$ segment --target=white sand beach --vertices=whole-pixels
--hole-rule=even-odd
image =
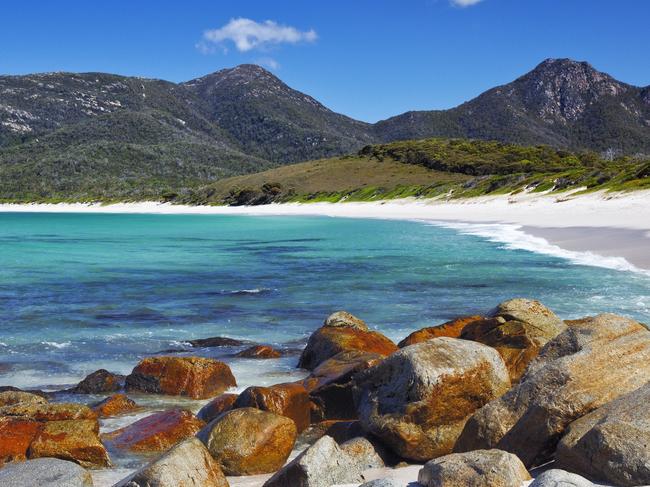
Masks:
[[[527,193],[516,195],[489,196],[462,200],[420,199],[408,199],[377,202],[313,203],[302,204],[293,203],[248,207],[205,206],[187,206],[153,202],[122,203],[109,205],[95,204],[0,204],[0,212],[42,212],[65,213],[87,212],[98,213],[200,214],[274,216],[317,216],[416,220],[455,228],[462,232],[478,235],[511,247],[564,257],[580,264],[601,266],[615,269],[650,273],[650,190],[629,193],[592,193],[584,195],[565,193],[552,195]]]

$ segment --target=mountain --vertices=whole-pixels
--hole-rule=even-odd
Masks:
[[[599,72],[587,63],[563,59],[548,59],[527,74],[508,84],[491,89],[476,98],[450,110],[409,112],[378,123],[374,126],[377,137],[383,141],[414,139],[430,137],[455,137],[496,140],[527,145],[544,144],[566,149],[604,151],[611,149],[623,153],[650,153],[650,87],[639,88],[618,81],[606,74]]]

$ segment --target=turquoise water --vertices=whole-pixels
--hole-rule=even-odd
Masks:
[[[650,278],[643,275],[575,264],[560,258],[519,250],[511,250],[481,237],[461,234],[456,230],[412,222],[310,217],[269,217],[161,215],[25,214],[0,213],[0,385],[54,388],[74,384],[86,374],[100,367],[126,374],[139,359],[157,351],[184,348],[183,340],[214,336],[230,336],[296,350],[331,311],[347,309],[397,341],[415,329],[445,321],[458,315],[484,312],[501,301],[518,295],[538,298],[566,319],[609,310],[650,322]],[[239,349],[203,349],[193,353],[222,357],[232,365],[242,384],[249,382],[280,382],[298,361],[295,353],[284,360],[253,363],[230,356]]]

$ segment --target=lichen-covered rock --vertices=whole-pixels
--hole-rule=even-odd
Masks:
[[[100,369],[85,377],[77,386],[70,390],[70,392],[82,394],[101,394],[115,392],[121,390],[124,384],[125,377],[122,375],[114,374],[104,369]]]
[[[342,327],[355,328],[360,330],[367,331],[368,327],[366,323],[362,320],[356,317],[350,313],[345,311],[337,311],[328,316],[325,320],[323,326],[328,327]]]
[[[186,396],[195,399],[206,399],[221,393],[231,387],[236,386],[236,381],[230,369],[225,363],[211,359],[196,357],[177,357],[163,356],[143,359],[126,379],[126,390],[131,391],[138,391],[151,393]]]
[[[85,467],[106,467],[111,465],[108,453],[99,438],[99,426],[96,419],[90,420],[73,420],[51,421],[45,422],[36,435],[30,445],[28,454],[29,458],[35,458],[52,457],[75,462]]]
[[[478,450],[466,453],[447,455],[427,462],[419,473],[418,482],[425,487],[520,487],[526,480],[530,480],[530,476],[524,465],[515,455],[499,450]]]
[[[569,328],[548,343],[528,368],[521,381],[503,396],[492,401],[474,414],[467,423],[455,447],[457,452],[496,448],[514,453],[529,467],[539,465],[552,458],[558,441],[570,423],[613,400],[644,385],[650,375],[650,331],[636,321],[610,314],[602,315],[573,322]]]
[[[516,321],[526,323],[532,325],[530,332],[531,336],[536,336],[542,339],[556,336],[565,330],[566,326],[563,321],[548,308],[538,301],[524,298],[516,298],[501,303],[493,310],[489,314],[490,317],[500,317],[507,321]],[[537,330],[537,336],[534,332],[533,328]]]
[[[100,418],[109,417],[135,411],[139,408],[136,403],[125,395],[123,394],[114,394],[92,406],[92,410],[96,412]]]
[[[93,482],[90,473],[80,466],[75,463],[54,458],[41,458],[19,463],[14,463],[6,466],[0,470],[0,485],[12,487],[93,487]]]
[[[361,470],[349,455],[342,450],[332,438],[324,436],[279,471],[265,483],[263,487],[330,487],[335,484],[354,483],[362,482]]]
[[[226,475],[251,475],[276,472],[285,463],[294,446],[297,434],[296,426],[292,420],[286,417],[254,408],[242,408],[228,411],[214,420],[199,432],[197,436],[206,446],[215,460],[219,463]]]
[[[0,407],[0,416],[25,418],[43,422],[46,421],[97,419],[97,414],[87,406],[75,403],[44,403],[22,402],[8,406]]]
[[[650,485],[650,413],[648,409],[650,404],[650,382],[636,391],[620,397],[570,424],[558,445],[555,457],[557,467],[581,474],[595,481],[620,486]]]
[[[28,450],[31,443],[42,427],[42,423],[33,420],[11,417],[0,417],[0,466],[6,462],[26,460]]]
[[[361,471],[372,468],[380,468],[385,467],[384,461],[378,451],[376,450],[375,445],[366,438],[362,437],[356,437],[340,444],[341,450],[347,454],[351,458],[353,462],[359,469]]]
[[[197,416],[200,419],[208,423],[224,412],[231,410],[239,394],[225,393],[216,397],[198,411]]]
[[[531,483],[529,487],[596,487],[592,482],[576,474],[559,469],[552,469],[543,472]]]
[[[307,369],[312,370],[326,360],[342,352],[354,350],[378,354],[382,356],[387,356],[397,350],[397,346],[390,340],[380,333],[366,329],[354,324],[344,325],[338,320],[336,325],[326,324],[313,333],[310,337],[306,347],[303,351],[298,366]]]
[[[102,435],[102,439],[113,448],[137,452],[156,452],[165,451],[181,441],[194,435],[206,424],[196,417],[189,411],[182,409],[174,409],[153,414],[117,430]]]
[[[310,425],[310,399],[306,390],[301,384],[295,383],[285,383],[273,385],[268,387],[250,387],[242,392],[233,404],[233,408],[252,407],[287,417],[293,420],[299,433],[305,430]]]
[[[406,338],[399,342],[398,347],[401,348],[435,338],[440,337],[459,338],[465,326],[472,322],[483,319],[482,316],[475,315],[471,316],[461,317],[437,326],[429,327],[418,330],[410,334]]]
[[[6,391],[4,392],[0,392],[0,407],[11,406],[22,403],[25,404],[44,404],[49,401],[41,396],[32,393],[20,391]]]
[[[163,455],[142,468],[127,478],[118,483],[115,487],[228,487],[229,485],[219,465],[212,457],[201,441],[196,438],[190,438],[180,443]]]
[[[376,436],[402,457],[418,461],[425,461],[451,452],[455,442],[469,416],[485,404],[507,391],[510,386],[509,375],[501,357],[496,350],[481,344],[453,338],[441,337],[406,347],[395,353],[378,365],[359,374],[356,379],[355,395],[360,422],[365,429]]]
[[[279,358],[283,355],[278,351],[270,346],[264,345],[257,345],[246,349],[236,354],[237,357],[243,358],[264,359],[268,359]]]

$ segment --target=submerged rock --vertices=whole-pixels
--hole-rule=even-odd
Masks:
[[[478,320],[483,320],[482,316],[474,315],[476,316],[471,316],[461,317],[437,326],[424,328],[416,331],[407,336],[406,338],[399,342],[398,347],[401,348],[435,338],[439,337],[460,338],[462,331],[468,324]]]
[[[127,450],[135,452],[156,452],[165,451],[177,443],[196,434],[206,424],[197,418],[189,411],[182,409],[174,409],[153,414],[117,430],[102,435],[102,439],[113,448]]]
[[[576,474],[559,469],[551,469],[542,473],[531,483],[529,487],[596,487],[592,482]]]
[[[175,357],[163,356],[143,359],[126,379],[126,390],[132,391],[185,396],[195,399],[206,399],[221,393],[231,387],[236,386],[236,381],[230,369],[225,363],[211,359],[196,357]]]
[[[225,393],[216,397],[198,411],[197,416],[200,419],[208,423],[224,412],[231,410],[239,394]]]
[[[219,465],[212,457],[201,441],[196,438],[190,438],[180,443],[163,455],[142,468],[127,478],[118,483],[114,487],[228,487],[228,483]]]
[[[560,468],[581,474],[595,481],[622,486],[650,485],[650,413],[648,409],[650,402],[650,382],[636,391],[620,397],[570,424],[558,445],[556,455],[556,465]]]
[[[447,455],[427,462],[419,473],[418,482],[425,487],[455,487],[459,486],[468,487],[520,487],[527,480],[531,478],[523,463],[514,455],[500,450],[478,450],[466,453]]]
[[[243,345],[247,343],[244,341],[227,337],[211,337],[207,338],[197,339],[187,341],[192,347],[201,348],[223,347],[227,346],[231,347]]]
[[[277,471],[286,461],[294,446],[297,434],[296,426],[292,420],[286,417],[254,408],[243,408],[229,411],[218,417],[200,431],[197,436],[206,446],[213,457],[221,466],[225,474],[238,476],[271,473]]]
[[[0,485],[11,487],[93,487],[93,482],[90,473],[75,463],[53,458],[41,458],[19,463],[14,463],[6,466],[0,470]]]
[[[496,350],[481,344],[463,340],[441,337],[406,347],[395,353],[378,365],[359,374],[356,379],[355,394],[360,421],[365,429],[379,438],[400,456],[412,460],[423,461],[450,453],[468,417],[483,405],[507,391],[510,385],[509,375],[501,357]]]
[[[125,376],[112,373],[104,369],[100,369],[85,377],[77,386],[70,390],[70,392],[82,394],[99,394],[116,392],[122,389],[124,385]]]
[[[283,355],[280,352],[269,346],[265,345],[257,345],[246,349],[236,354],[236,357],[245,358],[264,359],[268,359],[279,358]]]
[[[123,414],[137,410],[138,408],[137,404],[132,400],[123,394],[115,394],[91,406],[93,410],[102,418]]]
[[[267,387],[250,387],[242,392],[233,404],[233,408],[251,407],[270,412],[287,417],[293,420],[299,433],[305,430],[310,424],[310,399],[306,390],[301,384],[295,383],[284,383],[274,385]]]
[[[492,401],[474,414],[467,423],[455,447],[457,452],[481,449],[497,448],[514,453],[529,467],[539,465],[552,458],[558,441],[570,423],[613,400],[644,385],[650,375],[650,332],[636,321],[610,314],[604,314],[575,322],[543,348],[538,358],[531,363],[521,381],[503,396]]]

